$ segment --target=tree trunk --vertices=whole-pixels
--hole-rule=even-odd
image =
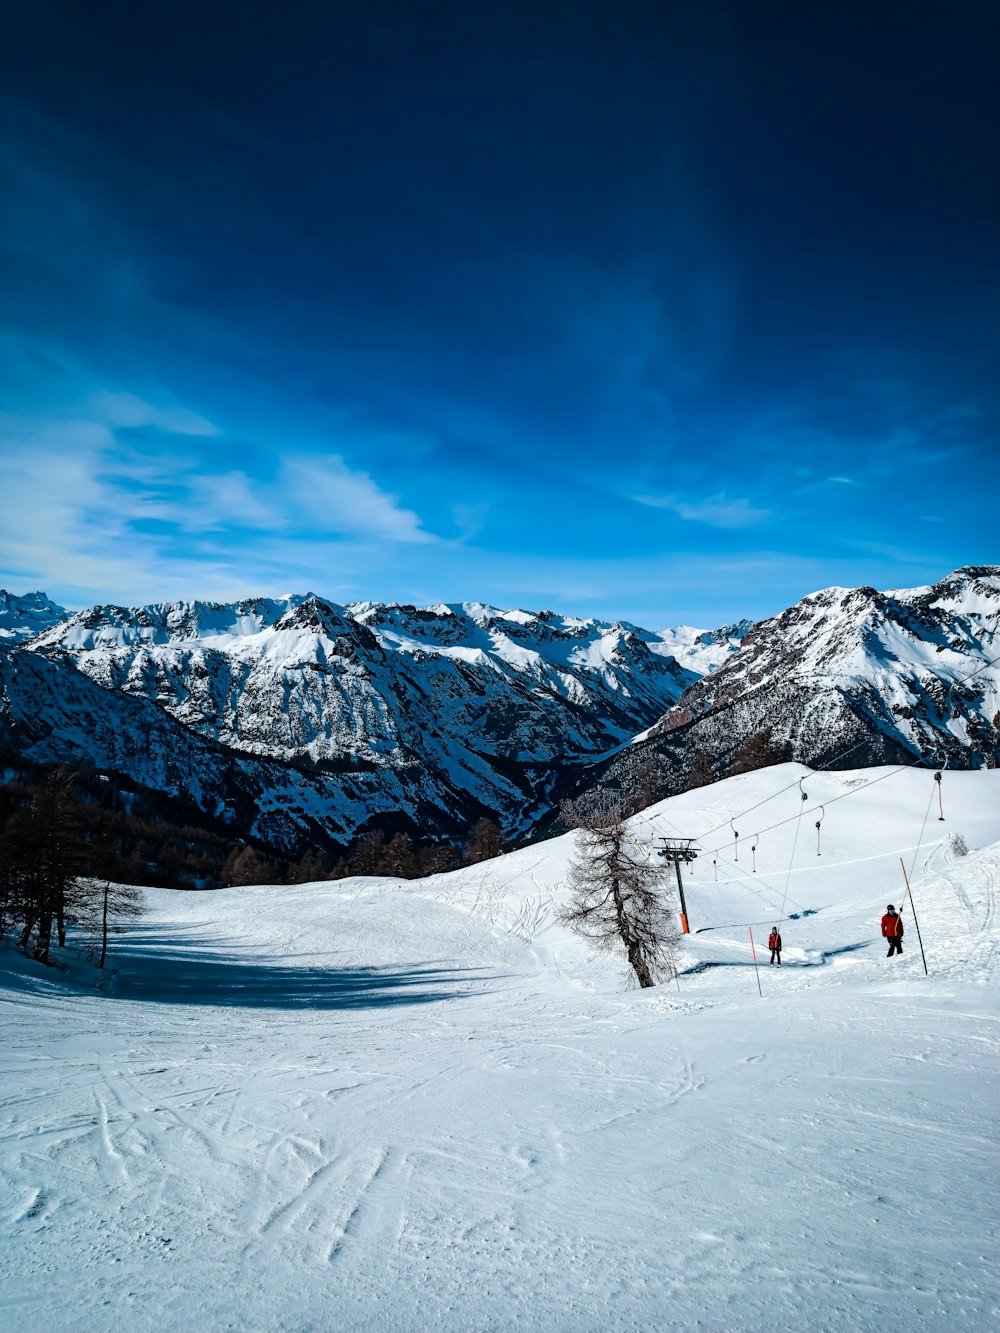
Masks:
[[[35,952],[35,956],[38,961],[48,964],[49,958],[52,922],[52,909],[46,908],[41,913],[38,924],[38,934]]]
[[[653,987],[655,985],[638,945],[633,942],[629,944],[628,949],[629,960],[641,988]]]
[[[56,919],[57,927],[57,939],[59,948],[65,948],[65,937],[66,939],[64,908],[64,904],[61,897],[57,907]]]
[[[19,940],[19,946],[22,951],[26,950],[29,941],[34,928],[36,919],[35,915],[30,912],[26,914],[24,927]]]
[[[632,938],[625,906],[621,895],[619,882],[616,878],[612,883],[612,893],[617,917],[619,934],[626,948],[629,962],[641,988],[653,987],[655,983],[651,976],[639,943]]]
[[[106,881],[103,892],[102,933],[102,946],[99,964],[99,968],[103,970],[105,963],[107,945],[108,927],[108,911],[109,905],[110,883]]]

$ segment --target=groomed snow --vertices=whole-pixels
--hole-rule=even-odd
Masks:
[[[944,774],[945,823],[939,822],[930,772],[881,770],[815,775],[787,764],[673,798],[635,818],[639,835],[709,834],[686,885],[694,934],[684,942],[680,985],[628,991],[614,962],[596,958],[554,921],[572,841],[563,837],[466,870],[414,883],[366,880],[188,895],[148,890],[149,916],[114,948],[113,986],[99,993],[81,965],[64,980],[6,950],[0,979],[3,1031],[0,1106],[0,1323],[13,1330],[323,1330],[990,1329],[1000,1317],[996,1050],[1000,772]],[[877,925],[887,902],[901,903],[900,855],[910,868],[931,977],[925,979],[909,910],[903,959],[886,960]],[[784,898],[784,967],[753,972],[748,928],[763,942]],[[738,864],[727,821],[761,800],[767,803],[741,820]],[[751,873],[750,834],[791,816],[791,822],[761,835]],[[973,850],[960,857],[945,840],[957,831]],[[813,806],[826,804],[817,857]]]

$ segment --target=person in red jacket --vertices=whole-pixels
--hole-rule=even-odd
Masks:
[[[770,965],[774,965],[776,960],[778,966],[781,967],[781,955],[782,941],[777,925],[772,930],[769,937],[768,946],[771,951],[771,956]]]
[[[881,921],[881,935],[888,940],[889,946],[887,957],[891,957],[895,954],[902,954],[902,947],[903,925],[901,917],[897,914],[893,905],[889,904],[886,912]]]

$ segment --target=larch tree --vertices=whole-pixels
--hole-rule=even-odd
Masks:
[[[85,883],[85,897],[82,918],[89,927],[93,936],[99,943],[99,956],[97,965],[102,971],[105,966],[109,936],[124,931],[142,915],[144,904],[142,890],[136,886],[116,883],[106,879],[99,881],[80,882],[82,887]],[[97,952],[96,943],[93,952]]]
[[[665,879],[668,867],[653,858],[628,827],[621,798],[606,795],[594,806],[584,812],[568,803],[563,806],[563,817],[576,828],[576,850],[569,867],[570,902],[559,912],[559,920],[601,952],[625,957],[640,987],[651,987],[676,974],[677,933],[672,912],[658,891]]]
[[[377,830],[373,830],[360,839],[353,847],[350,858],[352,874],[362,876],[377,876],[383,874],[386,848],[384,835]]]
[[[504,840],[499,826],[491,819],[484,817],[479,819],[470,831],[464,847],[464,863],[469,866],[498,856],[504,851]]]
[[[385,850],[384,863],[386,872],[390,875],[402,878],[413,878],[417,873],[417,861],[410,840],[405,833],[399,832],[388,843]]]

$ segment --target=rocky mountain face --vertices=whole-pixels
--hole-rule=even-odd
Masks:
[[[251,599],[234,604],[186,603],[130,608],[98,606],[64,619],[30,639],[17,653],[67,672],[61,708],[54,676],[42,680],[9,664],[1,710],[32,758],[58,760],[92,751],[95,763],[125,765],[130,777],[159,786],[169,780],[146,747],[114,742],[118,728],[135,726],[140,715],[117,716],[116,700],[142,700],[173,724],[172,759],[189,770],[169,779],[181,790],[228,808],[225,787],[199,772],[208,752],[228,754],[238,788],[268,808],[255,819],[250,832],[274,841],[276,821],[281,823],[281,844],[321,821],[330,839],[349,841],[373,821],[429,836],[458,836],[476,818],[488,814],[512,831],[530,826],[579,762],[619,746],[656,721],[698,676],[671,652],[686,650],[691,662],[734,651],[738,632],[705,636],[701,630],[655,633],[631,626],[466,604],[425,609],[373,603],[339,606],[311,594],[283,599]],[[105,720],[81,681],[103,691]],[[42,718],[48,719],[45,737],[35,735]]]
[[[70,612],[52,601],[42,592],[36,592],[21,596],[16,596],[0,589],[0,644],[21,642],[57,625],[69,617]]]
[[[419,608],[366,602],[343,607],[312,595],[222,604],[199,602],[128,608],[100,605],[71,616],[39,594],[0,602],[9,634],[0,643],[0,746],[38,761],[83,763],[114,771],[145,787],[193,802],[235,831],[289,853],[308,845],[347,844],[371,826],[431,839],[456,838],[485,814],[516,835],[537,826],[561,795],[641,782],[649,800],[730,770],[792,757],[816,766],[841,757],[844,768],[924,758],[964,766],[1000,762],[1000,667],[983,665],[1000,653],[1000,566],[963,568],[931,587],[907,590],[825,588],[767,621],[707,631],[685,627],[653,632],[634,626],[468,604]]]
[[[637,745],[596,766],[581,780],[584,789],[609,783],[630,785],[639,765],[654,766],[662,793],[684,789],[697,769],[699,782],[743,764],[749,767],[780,758],[793,758],[817,767],[835,761],[843,768],[915,760],[965,767],[1000,763],[1000,664],[987,665],[1000,655],[1000,566],[963,567],[931,587],[880,592],[872,588],[830,588],[811,594],[777,616],[748,628],[737,651],[691,686]]]

